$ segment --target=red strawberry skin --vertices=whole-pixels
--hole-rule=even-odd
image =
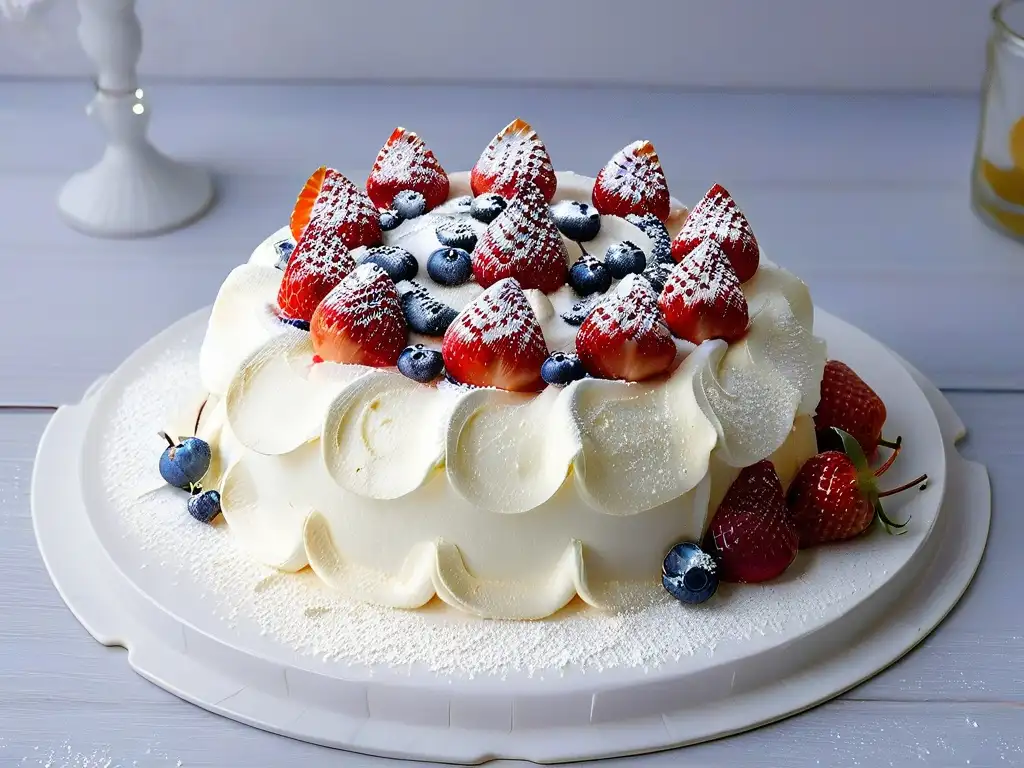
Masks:
[[[417,134],[398,126],[393,132],[379,153],[366,184],[367,193],[373,204],[382,209],[391,208],[395,195],[402,190],[414,190],[424,195],[429,211],[447,200],[450,185],[448,176],[432,152]]]
[[[798,530],[800,547],[805,548],[828,542],[846,540],[860,535],[872,524],[876,511],[859,487],[857,470],[852,460],[841,451],[827,451],[811,457],[801,468],[789,489],[788,502]]]
[[[716,511],[705,537],[704,548],[718,559],[721,579],[728,582],[756,583],[771,580],[782,574],[795,559],[798,549],[798,535],[793,517],[787,507],[781,483],[772,463],[766,459],[742,470]]]
[[[719,184],[715,184],[689,214],[672,244],[672,255],[677,262],[681,261],[704,240],[713,239],[719,243],[732,265],[741,283],[753,277],[759,265],[760,253],[758,244],[748,221],[727,190]]]
[[[860,444],[865,453],[869,458],[875,455],[887,415],[884,403],[875,391],[849,366],[839,360],[828,360],[825,366],[819,402],[814,419],[816,430],[835,427],[850,433]]]
[[[714,240],[706,240],[673,268],[659,298],[659,306],[670,329],[676,336],[697,344],[709,339],[721,339],[730,342],[740,339],[746,332],[749,322],[748,306],[739,279],[721,248]]]
[[[625,147],[613,156],[598,174],[592,196],[592,202],[601,214],[624,217],[630,214],[644,215],[650,213],[658,217],[663,222],[667,220],[670,212],[671,204],[667,181],[658,156],[651,141],[637,141]]]
[[[523,289],[538,289],[546,293],[552,293],[566,284],[568,273],[568,253],[564,242],[550,215],[547,204],[540,189],[530,181],[524,181],[504,211],[487,226],[472,253],[473,272],[480,286],[488,287],[505,278],[515,278]]]
[[[470,180],[473,194],[478,195],[488,192],[499,194],[507,199],[514,197],[522,181],[531,181],[539,188],[546,202],[550,202],[557,188],[557,179],[546,147],[529,124],[517,118],[496,135],[485,149],[472,170]]]
[[[317,221],[322,227],[335,230],[348,248],[352,249],[362,246],[376,245],[381,239],[378,214],[368,196],[345,176],[336,170],[328,168],[325,173],[321,188],[310,213],[310,224]]]
[[[546,387],[540,372],[548,353],[541,327],[526,296],[515,279],[505,279],[494,284],[463,309],[448,328],[443,338],[442,353],[447,373],[459,382],[481,387],[494,387],[512,391],[529,392],[538,391]]]
[[[576,338],[576,351],[585,369],[594,377],[632,381],[642,381],[660,375],[670,368],[676,355],[676,347],[657,307],[657,298],[648,281],[639,275],[629,274],[590,312],[581,325]]]
[[[288,318],[310,321],[316,308],[328,293],[355,269],[356,265],[344,242],[335,229],[325,227],[318,221],[312,221],[305,229],[290,257],[278,292],[278,307],[283,316]]]
[[[315,353],[326,361],[384,367],[395,365],[399,355],[406,343],[407,329],[398,294],[394,284],[383,270],[375,264],[363,264],[358,267],[331,291],[318,306],[313,314],[310,327],[311,340]]]

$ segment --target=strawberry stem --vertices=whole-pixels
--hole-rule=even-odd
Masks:
[[[175,445],[175,443],[167,433],[163,431],[157,433],[161,437],[167,442],[169,446],[173,448]]]
[[[922,475],[898,487],[882,492],[878,494],[878,498],[884,498],[901,492],[907,490],[916,485],[920,485],[922,490],[926,487],[926,482],[928,478],[927,474],[922,474]]]
[[[902,442],[902,438],[900,435],[895,442],[886,440],[882,438],[879,438],[878,445],[888,448],[892,450],[897,450]]]
[[[894,444],[893,452],[890,456],[874,473],[874,477],[879,477],[887,471],[892,465],[898,456],[900,452],[902,444],[902,438],[900,435]]]
[[[193,435],[197,435],[201,417],[208,401],[206,398],[199,408],[197,415],[193,432]]]

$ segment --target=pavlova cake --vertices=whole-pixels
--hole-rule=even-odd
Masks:
[[[711,599],[720,580],[754,583],[778,577],[802,547],[861,534],[875,519],[894,526],[881,510],[869,461],[882,441],[885,406],[847,366],[826,360],[825,344],[813,334],[813,305],[804,283],[765,258],[748,221],[726,189],[716,183],[691,211],[672,197],[653,144],[639,140],[616,152],[594,178],[556,171],[542,141],[526,122],[515,120],[492,139],[470,172],[448,174],[419,136],[400,127],[386,140],[363,187],[331,168],[315,170],[300,193],[288,226],[270,236],[222,284],[199,357],[205,401],[168,442],[159,464],[165,481],[191,492],[186,506],[198,521],[229,525],[234,540],[252,557],[283,571],[313,570],[324,583],[354,599],[410,610],[435,599],[485,618],[540,619],[577,598],[599,610],[621,608],[634,584],[659,582],[684,603]],[[819,438],[832,427],[837,449],[818,453]]]

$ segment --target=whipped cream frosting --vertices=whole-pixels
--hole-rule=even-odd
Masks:
[[[393,370],[314,362],[308,334],[277,321],[273,310],[281,277],[278,243],[291,241],[284,227],[227,277],[217,297],[200,357],[201,377],[216,403],[208,418],[221,424],[215,448],[221,452],[223,509],[242,546],[258,559],[287,571],[310,565],[327,584],[364,599],[401,608],[421,605],[434,596],[477,615],[536,619],[557,610],[576,594],[591,604],[601,605],[599,582],[657,577],[661,558],[676,540],[697,539],[739,468],[772,456],[784,480],[814,449],[811,422],[825,360],[824,344],[813,335],[813,306],[804,283],[763,258],[756,276],[743,285],[751,319],[748,334],[738,342],[709,341],[697,346],[677,339],[677,365],[666,378],[646,383],[588,379],[530,396],[497,390],[421,385]],[[425,276],[427,256],[439,246],[433,229],[447,215],[460,215],[480,232],[486,226],[463,214],[457,197],[470,193],[467,174],[453,174],[449,203],[384,235],[386,243],[410,250]],[[579,299],[566,287],[550,295],[528,292],[550,350],[573,349],[576,330],[559,316]],[[599,256],[614,242],[630,239],[650,255],[654,244],[643,232],[622,218],[603,216],[600,236],[585,247]],[[430,284],[432,295],[459,310],[483,290],[473,282],[455,288]],[[589,199],[593,180],[560,172],[556,199]],[[677,206],[668,226],[674,235],[686,213]],[[579,245],[566,241],[571,261],[580,255]],[[441,339],[410,339],[439,349]]]

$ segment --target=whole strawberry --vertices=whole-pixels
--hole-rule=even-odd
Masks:
[[[697,344],[710,339],[722,339],[730,343],[745,336],[749,320],[748,307],[739,279],[718,243],[707,239],[672,269],[659,297],[659,306],[670,329],[676,336]]]
[[[797,529],[787,504],[780,480],[771,461],[763,460],[742,470],[718,508],[705,535],[704,549],[717,558],[721,580],[732,582],[756,583],[771,580],[783,573],[795,559],[798,549]]]
[[[378,213],[367,195],[340,172],[332,168],[320,167],[309,177],[297,199],[290,220],[290,231],[297,242],[309,223],[316,220],[324,229],[333,229],[349,249],[367,245],[374,245],[381,241],[381,233]]]
[[[753,277],[759,267],[760,249],[749,222],[727,190],[719,184],[715,184],[690,212],[671,246],[672,256],[677,262],[681,261],[703,241],[713,239],[720,245],[731,263],[741,283]]]
[[[356,267],[354,260],[344,242],[335,229],[321,226],[319,221],[305,227],[291,255],[280,285],[278,295],[278,306],[283,317],[293,320],[309,322],[316,308],[326,295]]]
[[[877,393],[846,364],[837,360],[829,360],[825,365],[821,388],[820,398],[814,418],[816,430],[836,428],[853,435],[867,456],[873,458],[879,445],[894,448],[896,444],[882,439],[881,432],[887,417],[885,405]]]
[[[543,195],[545,202],[550,202],[557,188],[557,179],[546,147],[529,124],[517,118],[496,135],[482,153],[471,172],[471,186],[473,194],[478,196],[488,192],[497,194],[507,199],[514,196],[523,182],[529,181],[535,184]]]
[[[413,190],[423,195],[427,211],[435,208],[447,199],[450,185],[448,176],[432,152],[416,133],[397,127],[378,154],[366,185],[367,195],[378,208],[390,209],[397,193],[404,190]]]
[[[666,178],[653,144],[649,141],[636,141],[625,147],[614,155],[599,173],[596,179],[592,195],[592,200],[599,213],[624,217],[631,214],[641,215],[652,214],[663,222],[669,217],[671,203]]]
[[[894,523],[884,512],[880,499],[926,482],[927,476],[923,475],[897,488],[884,492],[879,492],[875,478],[891,466],[891,460],[873,474],[858,441],[849,433],[837,430],[842,441],[844,451],[825,451],[810,458],[801,468],[789,489],[788,503],[798,530],[800,547],[805,548],[828,542],[845,540],[861,535],[876,519],[889,533],[905,527],[906,523]]]

